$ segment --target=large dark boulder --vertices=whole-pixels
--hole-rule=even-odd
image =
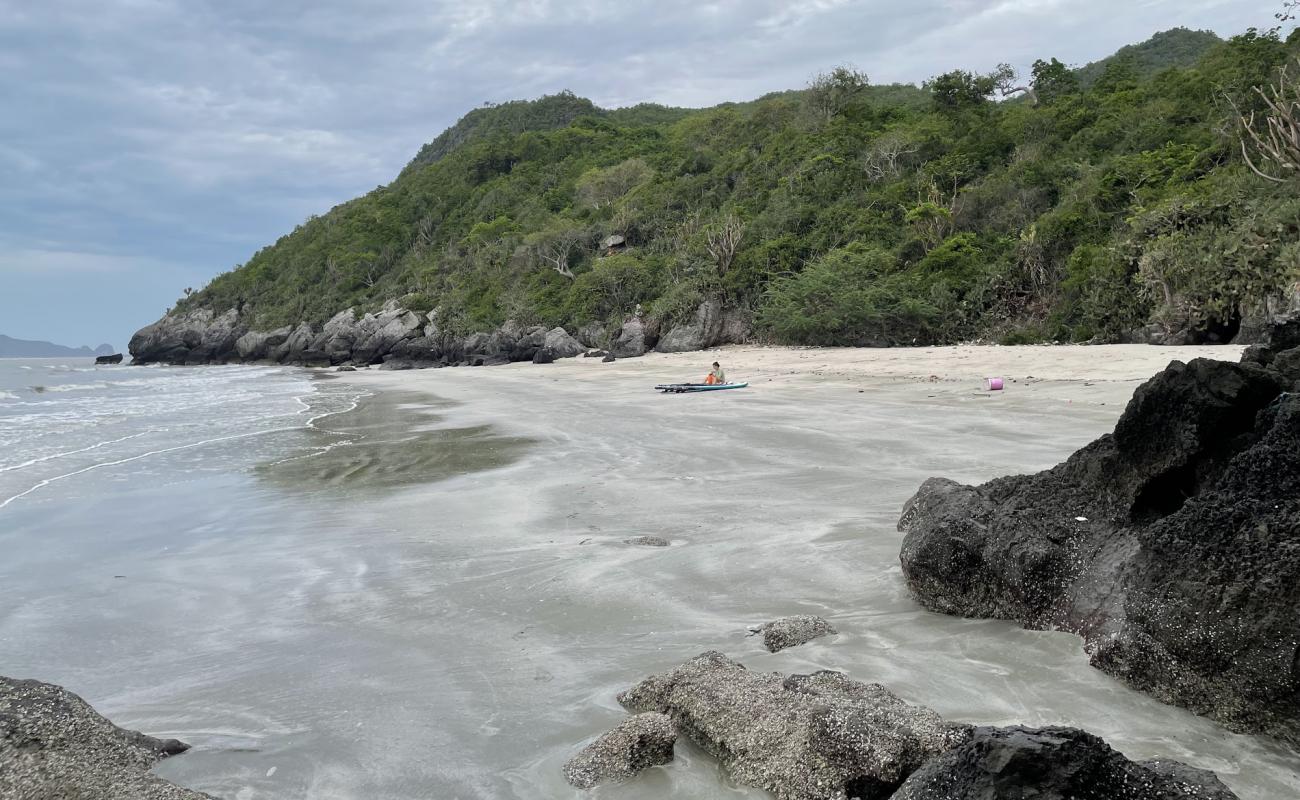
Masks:
[[[898,527],[906,533],[900,557],[909,588],[923,606],[943,613],[1014,620],[1030,628],[1058,628],[1081,634],[1093,665],[1161,699],[1214,718],[1235,731],[1267,733],[1300,747],[1300,460],[1300,397],[1283,392],[1288,382],[1280,372],[1258,365],[1196,360],[1185,365],[1176,361],[1137,390],[1114,430],[1043,473],[1002,478],[974,487],[931,478],[906,505]]]
[[[123,359],[123,354],[118,353],[107,355],[103,355],[96,357],[95,362],[96,365],[111,365],[120,364]]]
[[[188,750],[188,745],[173,739],[160,740],[115,726],[76,695],[60,687],[36,681],[0,677],[0,797],[27,800],[58,798],[65,800],[200,800],[209,796],[178,787],[147,772],[159,760]]]
[[[1212,773],[1169,761],[1134,763],[1109,747],[1102,739],[1078,729],[1051,727],[1039,729],[1015,727],[1007,728],[977,728],[968,741],[931,760],[911,775],[894,796],[893,800],[1097,800],[1234,800],[1235,795]]]
[[[925,761],[964,741],[969,734],[967,726],[948,724],[928,708],[909,705],[881,685],[856,682],[840,673],[826,671],[801,676],[754,672],[716,652],[707,652],[664,674],[650,677],[618,696],[621,703],[632,711],[666,713],[686,737],[717,758],[736,782],[763,788],[786,800],[829,800],[850,796],[870,800],[885,798]]]

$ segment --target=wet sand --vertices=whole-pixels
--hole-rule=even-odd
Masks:
[[[1246,800],[1291,796],[1300,791],[1300,758],[1264,740],[1230,734],[1211,722],[1132,691],[1088,666],[1077,636],[1022,630],[1005,622],[960,620],[922,611],[907,595],[898,564],[897,516],[904,501],[932,474],[973,482],[1050,466],[1113,426],[1135,386],[1172,360],[1204,356],[1236,360],[1240,349],[1123,346],[850,350],[738,348],[601,363],[580,357],[555,364],[395,372],[364,371],[336,377],[373,395],[423,393],[446,427],[531,442],[509,466],[405,488],[332,512],[329,536],[343,544],[351,525],[369,525],[372,543],[338,556],[306,603],[353,626],[360,615],[375,644],[347,661],[358,695],[347,724],[359,728],[332,770],[317,770],[306,796],[579,797],[560,777],[560,765],[584,743],[623,719],[615,693],[706,649],[720,649],[753,669],[799,671],[829,668],[878,682],[953,719],[990,724],[1070,724],[1096,731],[1132,758],[1171,757],[1217,771]],[[677,762],[599,795],[619,798],[765,796],[722,781],[712,760],[681,744]],[[746,627],[794,612],[825,615],[841,634],[769,655]],[[714,358],[749,389],[702,395],[658,395],[654,383],[701,379]],[[232,756],[200,751],[163,764],[162,774],[200,788],[223,788],[200,780]],[[250,791],[275,787],[257,772],[275,757],[241,761],[242,782]],[[627,545],[623,540],[648,533],[671,540],[668,548]],[[1004,392],[983,391],[986,376],[1005,377]],[[325,761],[342,745],[332,740],[315,755]]]

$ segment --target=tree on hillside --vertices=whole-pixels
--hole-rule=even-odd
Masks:
[[[850,66],[840,65],[828,72],[818,74],[809,85],[808,92],[810,106],[822,121],[827,121],[839,114],[864,95],[869,83],[867,74],[856,70]]]
[[[1300,177],[1300,88],[1288,73],[1288,67],[1283,67],[1279,72],[1276,82],[1270,85],[1254,87],[1254,91],[1264,103],[1265,113],[1257,121],[1255,111],[1243,112],[1238,109],[1238,120],[1241,130],[1241,152],[1249,168],[1259,176],[1276,183],[1283,183]]]
[[[717,266],[719,274],[725,275],[734,260],[744,235],[745,223],[733,214],[727,214],[719,221],[705,228],[706,248]]]
[[[603,169],[593,168],[584,173],[578,180],[576,186],[577,195],[580,201],[597,209],[603,208],[612,204],[625,196],[633,189],[651,179],[655,173],[642,158],[630,158],[618,164]]]
[[[957,111],[982,105],[997,87],[995,77],[987,75],[978,75],[965,70],[954,70],[931,79],[924,86],[930,90],[936,106],[942,111]]]
[[[1036,60],[1032,66],[1032,82],[1038,101],[1044,104],[1050,104],[1061,96],[1078,92],[1081,86],[1077,74],[1066,65],[1053,57],[1050,61]]]
[[[871,144],[863,158],[863,169],[870,181],[875,182],[895,179],[900,175],[906,158],[918,152],[920,148],[919,144],[903,132],[892,131],[881,135]]]
[[[560,220],[537,232],[526,237],[524,244],[535,262],[546,265],[565,277],[571,279],[575,277],[569,265],[573,253],[584,241],[588,235],[585,229],[567,221]]]
[[[1032,84],[1026,84],[1018,85],[1018,76],[1012,65],[1005,63],[1001,63],[990,76],[1001,97],[1006,98],[1018,94],[1023,94],[1030,99],[1031,104],[1037,105],[1039,101],[1035,88]]]

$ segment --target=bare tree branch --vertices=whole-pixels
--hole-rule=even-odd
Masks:
[[[991,74],[994,84],[998,90],[1001,97],[1005,98],[1018,93],[1024,93],[1030,100],[1033,105],[1038,105],[1038,98],[1037,93],[1032,85],[1015,86],[1017,76],[1015,71],[1009,64],[1003,63]]]
[[[1288,74],[1288,66],[1279,70],[1277,82],[1266,86],[1256,86],[1253,90],[1264,103],[1265,112],[1261,121],[1257,122],[1255,110],[1245,113],[1229,98],[1240,125],[1242,155],[1247,165],[1255,174],[1272,182],[1281,183],[1300,177],[1300,88]]]

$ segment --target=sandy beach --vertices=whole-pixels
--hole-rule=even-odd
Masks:
[[[436,630],[453,648],[456,706],[436,709],[463,775],[446,786],[454,796],[579,796],[558,778],[564,759],[624,716],[613,696],[636,680],[705,650],[720,649],[755,670],[805,671],[829,668],[888,685],[909,701],[928,704],[946,717],[984,724],[1069,724],[1095,731],[1132,758],[1173,757],[1217,772],[1246,800],[1262,800],[1300,791],[1295,756],[1263,740],[1231,734],[1213,723],[1128,689],[1088,666],[1076,636],[1025,630],[1005,622],[961,620],[924,612],[907,596],[898,565],[897,517],[903,503],[927,476],[942,475],[969,482],[1049,467],[1113,426],[1134,388],[1174,359],[1238,359],[1241,347],[958,347],[884,350],[741,347],[622,360],[570,359],[552,364],[394,372],[369,370],[336,377],[377,396],[436,399],[445,427],[484,426],[537,444],[514,466],[412,491],[388,520],[428,512],[457,532],[428,535],[429,557],[457,563],[435,594],[458,613]],[[618,798],[762,796],[761,792],[721,783],[710,758],[680,744],[678,762],[617,789]],[[746,633],[749,625],[792,613],[815,613],[831,619],[841,634],[774,655]],[[705,395],[659,395],[654,383],[702,379],[714,359],[749,389]],[[667,538],[669,548],[636,547],[624,540],[647,533]],[[489,762],[503,768],[495,777],[464,775]],[[983,380],[1004,377],[1004,391],[986,392]]]
[[[75,452],[42,461],[46,439],[27,417],[10,417],[30,449],[0,483],[10,498],[0,535],[12,567],[0,593],[0,631],[11,673],[65,685],[119,725],[191,743],[193,750],[158,764],[156,774],[190,788],[228,798],[618,798],[765,798],[722,777],[715,760],[681,739],[674,763],[588,795],[566,784],[560,767],[586,744],[627,717],[616,693],[707,650],[719,650],[754,670],[806,673],[826,668],[877,683],[952,720],[981,724],[1073,725],[1095,732],[1131,758],[1172,758],[1218,772],[1243,800],[1300,796],[1300,757],[1263,738],[1231,734],[1217,724],[1128,688],[1088,665],[1079,637],[999,621],[962,619],[926,612],[908,595],[899,566],[899,510],[925,479],[938,474],[969,483],[1049,467],[1114,426],[1134,388],[1173,359],[1238,358],[1241,348],[1059,347],[849,350],[740,347],[601,363],[596,357],[497,367],[339,373],[274,367],[168,367],[111,374],[41,366],[14,370],[12,389],[63,411],[41,419]],[[773,655],[748,628],[791,614],[820,614],[840,632]],[[653,384],[702,379],[715,358],[748,389],[697,395],[660,395]],[[669,540],[666,548],[627,543],[646,534]],[[38,382],[61,390],[38,396],[23,388]],[[985,391],[984,378],[1004,377],[1004,391]]]

